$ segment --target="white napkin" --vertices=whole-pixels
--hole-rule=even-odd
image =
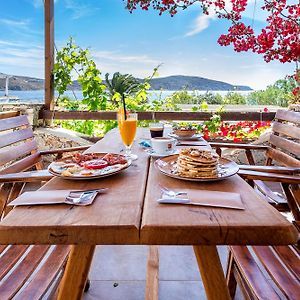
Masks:
[[[240,194],[236,193],[223,192],[215,191],[202,190],[192,189],[188,189],[184,190],[174,190],[174,192],[186,192],[186,194],[174,197],[170,196],[167,192],[163,192],[161,198],[157,200],[158,203],[165,204],[183,204],[192,205],[205,206],[236,209],[244,210],[245,208],[241,200]]]

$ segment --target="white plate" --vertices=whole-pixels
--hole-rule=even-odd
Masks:
[[[203,134],[194,134],[193,136],[189,137],[180,137],[173,133],[172,133],[167,134],[171,137],[176,139],[179,140],[193,141],[201,139],[202,135]]]
[[[157,158],[166,157],[171,155],[178,154],[178,150],[176,149],[172,151],[170,151],[164,154],[157,153],[155,152],[150,148],[151,149],[147,149],[146,152],[152,157]]]
[[[57,161],[51,163],[48,168],[48,171],[52,174],[58,177],[69,180],[86,180],[100,178],[110,176],[118,173],[122,171],[130,166],[132,162],[130,159],[127,159],[127,163],[122,165],[121,164],[109,166],[102,169],[94,170],[93,174],[88,176],[84,176],[79,174],[75,174],[72,176],[63,176],[61,173],[63,169],[62,167],[64,164],[64,162],[67,158],[67,160],[71,159],[71,156],[69,156],[64,158]],[[100,158],[107,154],[108,153],[93,153],[96,154]]]

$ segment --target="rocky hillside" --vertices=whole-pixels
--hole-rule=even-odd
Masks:
[[[231,91],[238,90],[243,91],[252,90],[249,86],[245,86],[233,85],[225,82],[219,81],[214,80],[201,77],[176,75],[177,76],[171,76],[151,79],[151,89],[154,90],[179,90],[184,88],[188,90],[220,91]],[[40,79],[22,76],[12,76],[9,81],[9,90],[39,90],[43,89],[44,81],[43,79]],[[1,79],[0,75],[0,90],[3,90],[5,87],[5,79]],[[74,89],[81,89],[77,81],[74,81],[73,86]]]
[[[201,77],[191,76],[186,76],[179,75],[175,76],[171,76],[162,78],[155,78],[151,80],[151,89],[156,90],[162,89],[165,90],[179,90],[184,88],[188,90],[203,90],[208,91],[206,90],[217,91],[223,91],[244,90],[242,91],[253,90],[249,86],[245,86],[233,85],[225,82],[213,80]]]
[[[35,78],[23,76],[15,76],[13,75],[9,80],[9,89],[12,90],[16,90],[20,91],[25,90],[40,90],[44,88],[44,80],[42,79]],[[5,78],[1,78],[4,76],[0,76],[0,90],[4,90],[5,88]],[[0,75],[4,75],[1,72]]]

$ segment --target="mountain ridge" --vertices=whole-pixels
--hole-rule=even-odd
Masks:
[[[253,89],[249,86],[239,85],[235,85],[231,84],[221,81],[195,76],[179,75],[172,75],[172,76],[153,78],[150,82],[151,86],[151,90],[179,90],[183,89],[190,90],[215,91],[249,91]],[[35,78],[33,77],[12,75],[9,81],[9,89],[12,90],[24,91],[33,90],[40,90],[44,88],[44,79]],[[5,79],[0,77],[0,90],[5,90]],[[72,85],[73,89],[81,89],[77,81],[74,81]]]

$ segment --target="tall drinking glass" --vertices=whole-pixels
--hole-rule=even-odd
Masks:
[[[125,156],[130,159],[135,160],[138,158],[137,155],[131,153],[131,148],[136,134],[137,124],[137,120],[138,118],[137,113],[127,113],[126,116],[126,120],[124,114],[124,110],[123,112],[122,110],[118,112],[118,125],[121,137],[123,142],[125,146]]]

